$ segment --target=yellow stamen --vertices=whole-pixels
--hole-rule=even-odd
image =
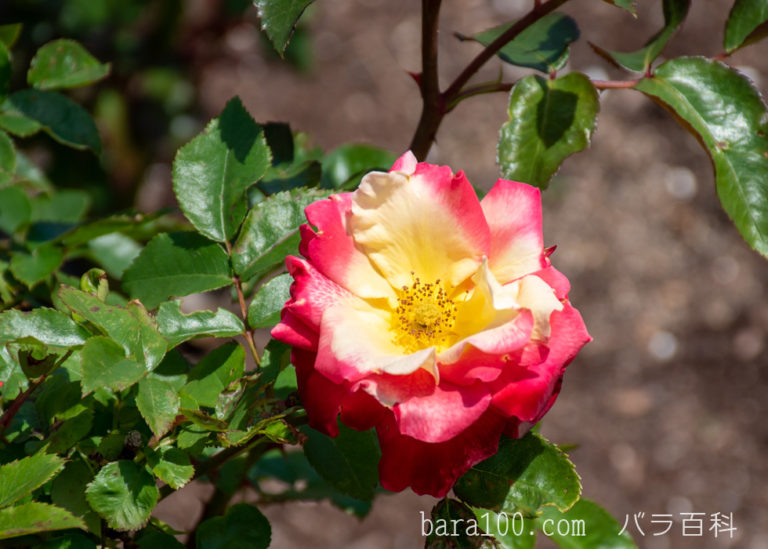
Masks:
[[[409,286],[403,286],[399,292],[398,306],[393,317],[394,331],[394,342],[408,352],[412,352],[432,346],[445,347],[455,322],[456,314],[456,307],[453,301],[447,297],[439,279],[432,283],[422,283],[418,276],[414,279],[412,274],[413,283]]]

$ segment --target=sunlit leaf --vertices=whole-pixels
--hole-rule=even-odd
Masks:
[[[159,492],[151,475],[146,472],[144,468],[131,461],[123,460],[109,463],[102,468],[94,479],[86,488],[86,497],[92,508],[114,529],[123,531],[136,530],[144,526],[149,519],[151,513],[158,500]]]
[[[764,0],[736,0],[732,8],[726,23],[724,38],[724,46],[726,51],[730,53],[756,40],[764,37],[768,31],[768,2]]]
[[[299,19],[302,13],[313,0],[254,0],[254,4],[258,9],[261,20],[262,28],[267,34],[278,53],[283,54]]]
[[[76,41],[67,39],[59,39],[48,43],[39,48],[31,61],[27,77],[28,83],[37,89],[50,90],[77,87],[89,84],[104,78],[109,73],[110,65],[101,63],[96,59]]]

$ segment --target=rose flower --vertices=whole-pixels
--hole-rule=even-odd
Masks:
[[[525,184],[500,179],[480,202],[462,171],[454,175],[449,167],[418,163],[409,151],[396,162],[389,173],[367,173],[356,192],[339,194],[312,204],[305,211],[310,225],[302,225],[300,252],[305,259],[288,256],[286,263],[294,281],[279,324],[271,331],[274,337],[292,346],[300,396],[312,427],[334,437],[338,434],[337,419],[357,430],[376,428],[382,453],[379,468],[381,486],[395,492],[410,486],[417,493],[443,497],[463,472],[496,452],[501,434],[519,437],[551,407],[560,389],[564,368],[590,338],[579,313],[568,302],[569,281],[549,264],[550,249],[543,248],[540,190]]]

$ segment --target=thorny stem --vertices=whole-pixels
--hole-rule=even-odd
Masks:
[[[242,283],[239,276],[234,276],[233,281],[238,297],[242,318],[246,328],[243,336],[249,348],[256,365],[260,366],[261,362],[259,354],[254,341],[254,331],[248,324],[248,317],[246,304],[242,288]],[[232,253],[232,249],[229,241],[225,242],[228,255],[231,257]]]
[[[422,0],[422,72],[419,79],[419,85],[423,101],[422,114],[410,147],[417,158],[424,160],[435,138],[435,134],[444,114],[444,102],[439,90],[438,75],[438,23],[441,0]]]
[[[444,92],[440,93],[437,81],[437,25],[440,0],[422,0],[422,72],[419,83],[423,100],[422,115],[411,143],[410,148],[419,160],[425,160],[444,116],[455,104],[464,87],[473,75],[506,44],[527,28],[569,0],[549,0],[545,3],[535,2],[530,12],[507,30],[478,54],[464,69]]]

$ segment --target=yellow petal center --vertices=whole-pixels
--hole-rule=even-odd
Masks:
[[[443,348],[447,347],[452,335],[452,330],[456,317],[456,307],[453,300],[449,299],[440,283],[439,279],[432,283],[423,283],[417,276],[410,286],[404,285],[398,293],[398,306],[393,316],[394,330],[394,343],[410,353],[432,346]]]

